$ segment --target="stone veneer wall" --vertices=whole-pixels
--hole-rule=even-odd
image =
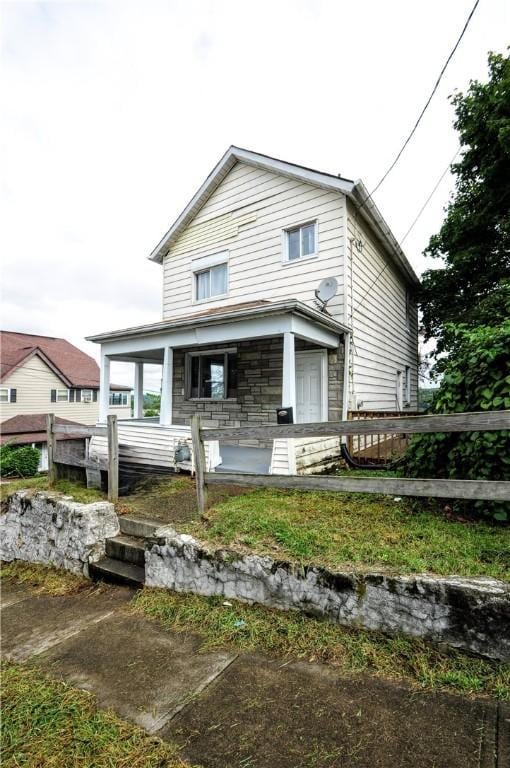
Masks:
[[[230,346],[237,348],[238,385],[236,398],[218,401],[186,399],[185,360],[186,352],[218,348],[218,345],[213,345],[174,350],[173,389],[173,424],[189,424],[191,415],[197,413],[201,415],[206,426],[214,427],[239,426],[276,423],[276,409],[282,406],[283,337],[279,336],[274,338],[243,341],[230,345],[219,345],[226,349]],[[343,379],[343,345],[335,350],[328,350],[328,420],[337,420],[341,419]],[[296,338],[296,351],[308,349],[313,350],[319,347]],[[241,443],[257,445],[261,442],[247,440]]]
[[[341,624],[383,631],[389,634],[401,633],[443,643],[495,659],[510,660],[510,584],[487,578],[434,577],[427,575],[399,576],[329,572],[325,568],[292,564],[265,557],[224,550],[212,551],[188,535],[180,535],[170,528],[156,530],[156,538],[146,549],[146,585],[209,596],[215,595],[287,610],[297,610]]]
[[[24,490],[15,492],[2,503],[2,513],[0,517],[0,559],[7,562],[16,560],[53,565],[75,573],[88,575],[88,563],[98,561],[105,554],[105,539],[119,534],[119,523],[112,503],[106,502],[83,504],[75,502],[69,497],[48,493]]]

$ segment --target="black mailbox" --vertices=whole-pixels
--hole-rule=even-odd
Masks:
[[[294,424],[293,417],[293,410],[292,406],[287,408],[281,408],[277,409],[277,424]]]

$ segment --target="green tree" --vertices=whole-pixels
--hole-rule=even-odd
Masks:
[[[420,300],[425,338],[437,338],[437,352],[449,351],[454,343],[454,324],[461,323],[473,327],[479,325],[497,326],[510,312],[510,58],[497,54],[489,54],[489,79],[487,84],[472,80],[466,94],[458,93],[452,98],[456,116],[455,124],[463,151],[460,161],[451,167],[456,179],[455,192],[446,210],[446,216],[439,233],[431,237],[426,254],[444,260],[444,267],[424,272]]]

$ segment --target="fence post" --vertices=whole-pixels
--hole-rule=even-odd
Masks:
[[[200,515],[204,514],[207,507],[207,488],[204,480],[204,476],[206,467],[204,442],[201,436],[201,423],[200,416],[196,415],[191,415],[191,430],[196,484],[197,504]]]
[[[117,415],[108,415],[107,418],[108,457],[108,497],[109,501],[114,503],[118,500],[119,480],[119,459]]]
[[[56,451],[56,435],[54,431],[55,419],[55,414],[47,414],[46,420],[47,422],[47,443],[48,465],[48,481],[50,486],[55,484],[57,477],[57,473],[55,461]]]

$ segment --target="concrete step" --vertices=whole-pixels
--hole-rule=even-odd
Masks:
[[[143,567],[145,566],[145,546],[144,539],[131,536],[119,535],[106,540],[106,555],[111,558]]]
[[[89,563],[89,574],[92,579],[96,581],[105,581],[109,583],[124,584],[137,587],[144,583],[145,575],[145,569],[141,566],[130,563],[123,562],[109,557],[105,557],[95,563]]]
[[[149,538],[155,535],[155,531],[163,524],[157,522],[128,516],[119,516],[120,532],[125,535],[144,539],[145,538]]]

